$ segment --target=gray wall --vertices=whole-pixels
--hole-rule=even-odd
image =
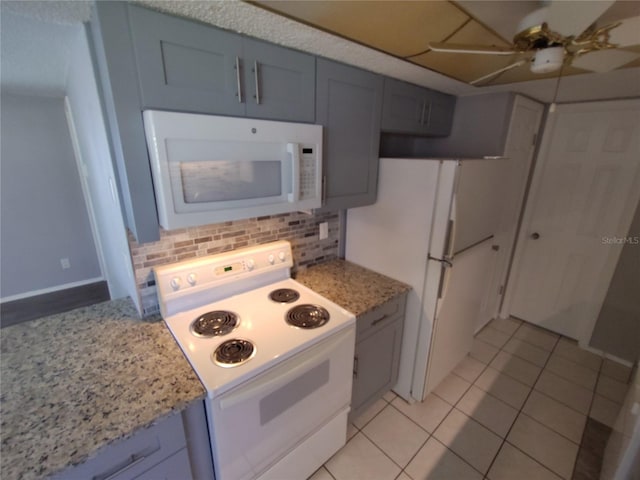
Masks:
[[[634,362],[640,358],[640,244],[635,242],[640,242],[640,204],[636,210],[628,235],[630,242],[623,247],[620,257],[591,338],[590,345],[620,358]]]
[[[4,300],[8,297],[102,277],[78,174],[64,111],[63,98],[12,95],[3,93],[1,99],[2,112],[0,134],[1,138],[0,193],[1,220],[0,229],[0,252],[2,259],[0,266],[0,297]],[[69,258],[72,267],[63,271],[60,261],[64,257]]]
[[[78,34],[71,57],[66,86],[70,109],[78,141],[80,156],[86,168],[88,192],[95,220],[104,260],[105,275],[107,279],[111,298],[119,298],[129,295],[139,308],[139,301],[128,242],[116,186],[115,174],[99,95],[86,33],[83,28]]]

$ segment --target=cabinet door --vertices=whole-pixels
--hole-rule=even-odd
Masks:
[[[426,96],[426,89],[400,81],[386,78],[384,85],[384,99],[382,123],[382,130],[392,132],[421,134],[426,132],[428,117],[428,104]]]
[[[127,4],[123,2],[100,1],[93,4],[94,11],[90,27],[98,78],[103,95],[104,104],[107,117],[112,154],[115,159],[119,177],[119,186],[127,225],[139,243],[156,241],[160,238],[158,220],[141,111],[136,60],[132,46]]]
[[[160,108],[174,110],[231,115],[245,115],[245,99],[239,97],[239,75],[235,66],[241,62],[243,40],[240,36],[190,21],[130,5],[129,12],[143,108]]]
[[[426,122],[426,132],[431,135],[436,136],[446,136],[451,133],[456,97],[439,92],[433,91],[427,91],[428,115]]]
[[[378,161],[383,84],[382,78],[375,74],[356,68],[318,58],[317,93],[317,123],[323,124],[325,192],[323,209],[343,209],[375,203],[377,187]]]
[[[397,380],[403,324],[403,316],[399,318],[356,344],[354,368],[354,375],[350,418],[355,418],[393,386]]]
[[[246,115],[250,117],[290,121],[315,122],[315,60],[313,56],[256,40],[244,38],[243,73],[247,88]]]

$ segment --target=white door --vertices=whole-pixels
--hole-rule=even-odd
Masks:
[[[506,159],[496,180],[502,198],[501,217],[492,242],[494,250],[494,261],[485,278],[488,282],[486,296],[483,302],[476,326],[477,331],[489,321],[497,316],[502,296],[515,241],[518,222],[523,204],[526,184],[529,177],[535,146],[535,142],[544,109],[543,105],[521,96],[516,95],[504,152]]]
[[[609,284],[622,246],[617,239],[623,239],[627,234],[631,219],[640,195],[640,99],[561,105],[548,119],[519,239],[508,300],[511,314],[549,329],[580,340],[581,344],[587,344]]]

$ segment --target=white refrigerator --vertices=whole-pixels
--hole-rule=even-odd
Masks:
[[[393,390],[407,401],[422,401],[470,351],[479,314],[487,301],[487,289],[495,264],[495,246],[491,243],[501,221],[503,198],[501,181],[506,159],[460,160],[381,158],[380,165],[377,202],[372,205],[348,210],[346,226],[346,259],[350,261],[409,284],[412,288],[407,303],[398,381]]]

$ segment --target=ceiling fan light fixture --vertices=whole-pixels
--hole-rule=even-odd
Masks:
[[[564,59],[564,46],[556,46],[543,49],[537,51],[534,57],[530,67],[531,72],[538,74],[548,73],[556,71],[562,67]]]

